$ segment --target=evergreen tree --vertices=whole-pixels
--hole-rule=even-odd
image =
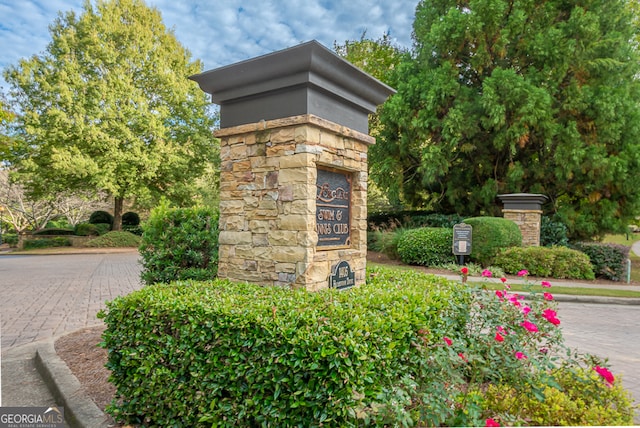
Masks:
[[[621,228],[640,210],[640,111],[639,62],[634,40],[636,36],[632,13],[625,0],[430,0],[418,3],[414,26],[415,58],[398,68],[398,94],[385,104],[381,117],[382,137],[378,143],[379,183],[407,205],[456,212],[463,215],[500,215],[500,203],[495,196],[502,193],[541,193],[551,198],[547,209],[568,225],[573,237],[590,237]]]

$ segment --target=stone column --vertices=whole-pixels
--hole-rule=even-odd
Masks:
[[[514,221],[519,227],[521,231],[523,239],[523,246],[540,246],[540,234],[541,226],[542,204],[549,199],[544,195],[519,193],[520,194],[508,194],[498,195],[504,205],[503,214],[504,218]]]
[[[374,139],[368,135],[368,115],[394,91],[359,70],[316,42],[311,42],[288,49],[191,77],[221,106],[221,129],[216,132],[221,146],[219,277],[268,285],[301,287],[316,290],[328,287],[347,288],[364,282],[366,263],[366,230],[367,152]]]

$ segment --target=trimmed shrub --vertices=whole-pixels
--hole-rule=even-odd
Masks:
[[[568,229],[564,223],[552,220],[550,217],[544,216],[541,219],[540,242],[541,246],[549,247],[556,246],[569,246]]]
[[[516,421],[530,421],[544,412],[546,425],[558,425],[570,411],[585,425],[604,425],[627,420],[634,410],[614,379],[611,395],[600,390],[606,378],[592,376],[590,371],[571,384],[563,375],[603,362],[592,356],[581,356],[564,346],[554,304],[535,292],[527,297],[528,314],[523,312],[517,296],[507,289],[489,293],[474,284],[463,286],[415,270],[368,269],[367,284],[347,291],[329,289],[311,293],[301,289],[266,287],[220,280],[204,282],[180,281],[170,284],[154,284],[107,303],[107,310],[100,313],[107,327],[102,337],[117,394],[107,411],[120,421],[147,426],[197,427],[272,426],[482,426],[489,417],[508,425]],[[573,406],[545,389],[559,386],[574,401],[585,402],[585,406]],[[523,397],[523,412],[517,402],[503,410],[500,392]],[[601,396],[616,411],[591,413]],[[486,392],[492,384],[501,389]]]
[[[139,249],[142,259],[143,269],[140,276],[146,285],[158,282],[168,283],[172,281],[189,279],[204,280],[215,278],[217,274],[218,260],[218,212],[210,208],[171,209],[162,205],[152,211],[148,220],[144,223],[142,241]]]
[[[592,265],[584,253],[564,247],[513,247],[502,251],[497,255],[493,264],[499,267],[509,274],[516,274],[522,270],[527,270],[531,276],[550,277],[561,279],[582,279],[591,280],[595,278]]]
[[[3,233],[2,236],[2,243],[6,243],[7,244],[11,247],[16,247],[19,241],[19,237],[18,234],[14,233]]]
[[[614,281],[620,281],[625,277],[627,268],[626,261],[629,257],[630,247],[618,244],[586,243],[577,243],[572,246],[577,250],[586,254],[589,258],[596,276],[602,278]]]
[[[134,212],[127,212],[122,215],[122,226],[136,226],[140,225],[140,218],[138,214]]]
[[[102,338],[109,353],[107,367],[112,371],[111,378],[117,389],[116,398],[107,410],[116,418],[151,426],[193,427],[198,426],[305,426],[357,426],[364,420],[375,426],[392,425],[409,417],[411,385],[426,380],[424,371],[429,369],[428,359],[420,357],[423,348],[418,344],[432,342],[431,327],[443,330],[440,314],[449,308],[451,287],[446,280],[423,276],[420,282],[378,272],[372,286],[360,287],[344,292],[329,290],[313,293],[276,287],[265,287],[219,280],[205,283],[185,282],[149,286],[107,304],[108,312],[102,315],[108,327]]]
[[[442,264],[455,262],[455,257],[452,252],[453,230],[449,228],[420,228],[405,231],[398,240],[397,248],[398,254],[403,263],[427,266],[436,266]]]
[[[47,238],[33,239],[25,240],[23,246],[24,250],[55,247],[73,246],[71,242],[68,238],[60,237],[53,238]]]
[[[500,250],[512,247],[520,247],[522,244],[522,236],[519,228],[515,222],[501,217],[476,217],[465,219],[465,223],[473,226],[472,237],[472,252],[470,256],[471,260],[479,263],[484,266],[488,266],[492,264],[495,257]]]
[[[45,228],[47,229],[42,229],[35,231],[34,230],[31,234],[35,236],[49,236],[70,235],[74,235],[75,233],[73,229],[59,228]]]
[[[89,223],[79,223],[75,228],[75,234],[79,236],[96,236],[100,235],[97,225]]]
[[[109,224],[111,229],[114,220],[113,216],[109,213],[105,211],[95,211],[90,215],[89,222],[89,223],[94,224]]]
[[[111,231],[85,243],[85,247],[95,247],[99,248],[116,247],[139,247],[142,241],[140,237],[129,232],[123,231]]]

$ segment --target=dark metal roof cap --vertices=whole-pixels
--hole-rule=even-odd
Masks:
[[[353,126],[352,119],[357,122],[355,129],[362,132],[361,116],[375,112],[378,105],[382,104],[395,90],[364,72],[314,40],[293,47],[201,73],[190,78],[198,83],[202,90],[212,95],[212,101],[221,106],[221,126],[225,127],[304,114],[315,114],[326,119],[348,126]],[[333,110],[341,112],[334,117],[325,117]],[[242,102],[242,107],[224,108]],[[346,116],[346,124],[339,120],[341,116]],[[246,102],[260,100],[252,106]],[[332,103],[338,104],[337,110],[332,107]]]

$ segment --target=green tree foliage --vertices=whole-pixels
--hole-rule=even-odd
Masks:
[[[386,103],[381,114],[381,137],[374,152],[378,168],[374,175],[380,185],[408,205],[468,215],[497,215],[500,209],[496,194],[518,192],[542,193],[550,197],[549,210],[568,226],[573,237],[592,236],[620,228],[639,211],[640,203],[640,130],[639,103],[640,97],[638,52],[630,41],[636,36],[632,15],[624,0],[429,0],[418,4],[414,26],[415,58],[398,67],[397,94]]]
[[[21,158],[18,166],[31,191],[37,195],[68,189],[99,189],[114,197],[114,229],[120,230],[123,199],[134,198],[139,205],[148,205],[162,195],[180,204],[191,200],[193,188],[191,183],[217,153],[217,144],[210,135],[214,120],[206,111],[209,104],[205,95],[187,76],[202,72],[201,62],[190,60],[190,54],[164,25],[157,9],[147,7],[142,0],[98,0],[94,6],[87,0],[79,17],[73,12],[62,13],[50,27],[51,41],[44,53],[24,60],[5,71],[5,78],[10,84],[21,113],[18,119],[31,149]]]

